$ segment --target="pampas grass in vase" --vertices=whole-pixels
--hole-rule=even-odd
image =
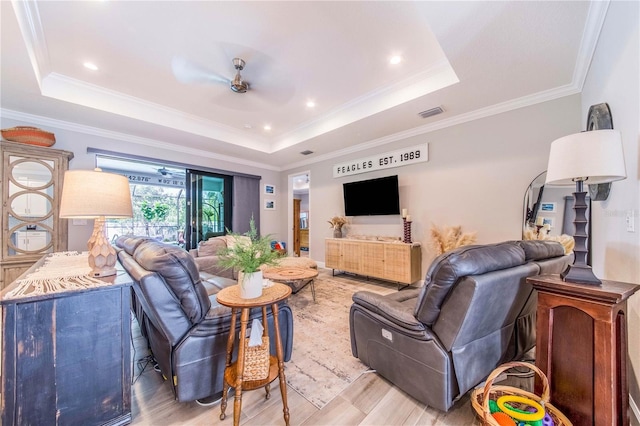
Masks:
[[[430,230],[432,239],[432,246],[436,253],[437,256],[447,251],[463,246],[472,244],[476,242],[476,233],[462,233],[461,226],[445,226],[441,228],[434,225],[432,225]]]

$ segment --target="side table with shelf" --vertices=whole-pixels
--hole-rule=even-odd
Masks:
[[[536,364],[549,378],[551,390],[551,402],[558,408],[575,424],[612,425],[628,425],[627,338],[626,317],[627,299],[640,289],[640,285],[602,279],[602,286],[579,284],[563,281],[557,274],[526,278],[538,292],[536,351]],[[537,392],[541,385],[536,383]]]
[[[275,283],[270,287],[264,288],[261,297],[250,299],[244,299],[240,297],[240,290],[238,285],[228,287],[217,293],[217,301],[221,304],[231,308],[232,312],[227,351],[220,419],[224,420],[226,416],[227,400],[229,387],[233,387],[235,391],[234,404],[234,426],[239,425],[243,390],[251,390],[264,387],[266,391],[266,399],[270,397],[270,383],[277,378],[279,378],[285,424],[289,425],[289,411],[287,403],[286,383],[284,369],[284,355],[280,336],[278,316],[278,303],[288,298],[292,291],[289,286],[279,283]],[[274,323],[276,350],[276,356],[270,356],[269,363],[269,370],[267,378],[260,380],[244,380],[245,358],[245,348],[244,341],[251,308],[261,308],[264,327],[263,336],[268,337],[267,314],[267,307],[271,307]],[[238,341],[237,361],[232,362],[232,357],[236,336],[237,311],[241,311],[240,320],[240,331]]]

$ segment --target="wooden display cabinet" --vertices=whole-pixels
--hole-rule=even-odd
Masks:
[[[69,161],[74,157],[72,152],[6,141],[2,140],[0,144],[2,167],[2,216],[0,220],[2,231],[2,246],[0,254],[0,290],[12,282],[44,255],[53,252],[67,250],[67,219],[59,219],[59,207],[64,173],[68,168]]]

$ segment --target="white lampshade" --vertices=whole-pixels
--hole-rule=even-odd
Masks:
[[[587,184],[597,184],[626,179],[626,173],[621,135],[619,131],[606,129],[582,132],[563,137],[552,142],[549,158],[546,179],[546,184],[557,185],[574,185],[576,180],[582,180]]]
[[[94,170],[71,170],[65,172],[61,199],[60,218],[94,218],[98,217],[117,218],[133,217],[129,181],[125,176],[100,171],[100,169]]]

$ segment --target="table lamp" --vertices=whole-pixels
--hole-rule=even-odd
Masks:
[[[597,184],[626,179],[626,173],[621,135],[619,131],[606,129],[582,132],[563,137],[552,142],[550,152],[546,178],[546,184],[553,185],[564,185],[575,184],[577,191],[573,193],[575,214],[574,223],[575,228],[574,235],[575,244],[573,264],[568,266],[560,275],[563,280],[569,282],[593,285],[600,285],[601,281],[596,277],[587,261],[588,251],[587,245],[588,233],[588,218],[586,214],[586,193],[583,188],[583,184]]]
[[[98,167],[94,170],[71,170],[65,172],[61,199],[60,218],[74,218],[95,219],[93,233],[88,242],[89,255],[88,260],[92,269],[91,276],[96,277],[104,277],[116,274],[115,264],[117,256],[115,250],[111,245],[105,232],[106,218],[121,218],[132,217],[132,208],[129,181],[125,176],[103,172]]]

